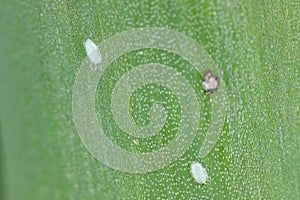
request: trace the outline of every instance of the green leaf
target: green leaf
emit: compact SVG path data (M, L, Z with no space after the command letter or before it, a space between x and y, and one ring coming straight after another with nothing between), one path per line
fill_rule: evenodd
M299 185L300 181L300 141L299 40L300 9L298 1L195 1L191 0L159 1L126 0L122 1L2 1L0 8L0 129L0 163L0 199L44 199L247 199L297 199L300 195ZM217 67L223 88L213 94L203 93L201 83L203 74L199 73L188 60L175 53L161 49L147 48L132 51L114 60L98 82L95 98L95 108L99 123L111 141L127 151L137 153L155 151L172 142L180 128L181 110L186 105L180 105L179 98L170 88L155 83L145 85L134 92L129 100L131 117L139 127L151 124L151 107L158 102L166 112L166 124L157 135L147 138L140 138L125 133L115 121L111 105L113 88L123 75L143 64L154 62L170 66L179 72L192 87L199 102L199 129L189 148L171 164L157 170L146 173L125 172L108 167L94 157L81 140L72 111L74 85L83 62L88 62L83 44L88 37L98 45L119 33L145 27L167 28L185 35L203 47ZM226 105L226 118L218 142L205 157L199 157L199 150L204 141L214 111L209 100L218 97L224 89L227 101L219 109ZM203 186L193 180L189 166L195 161L200 162L206 170L211 181ZM110 158L123 160L111 152L106 153ZM183 41L179 48L188 48ZM122 42L114 44L117 50Z

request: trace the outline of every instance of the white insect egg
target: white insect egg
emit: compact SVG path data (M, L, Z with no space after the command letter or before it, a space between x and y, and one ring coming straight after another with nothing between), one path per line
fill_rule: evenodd
M205 184L207 183L209 178L205 169L201 164L197 162L193 162L191 165L190 171L192 176L195 180L197 182L201 184Z
M90 61L94 64L99 64L101 61L101 55L99 50L95 43L92 40L88 39L84 42L84 44L86 51L88 57Z
M204 74L204 78L202 82L203 87L206 92L210 92L211 94L216 91L217 91L218 88L220 84L220 79L219 77L215 77L212 72L209 71Z
M133 142L135 145L139 145L139 141L134 139Z

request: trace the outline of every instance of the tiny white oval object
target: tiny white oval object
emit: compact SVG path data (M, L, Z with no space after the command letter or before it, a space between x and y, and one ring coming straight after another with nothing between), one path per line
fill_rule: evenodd
M210 92L211 94L218 90L219 84L220 86L221 79L219 77L215 77L211 71L207 71L204 75L204 79L202 80L202 84L204 88L204 89L206 92Z
M192 163L191 166L190 171L192 176L195 180L197 182L201 184L206 184L208 182L208 178L209 179L206 171L200 163L196 162Z
M95 64L99 64L101 61L101 55L99 50L97 46L92 40L88 39L87 39L84 44L86 51L88 57L91 62Z

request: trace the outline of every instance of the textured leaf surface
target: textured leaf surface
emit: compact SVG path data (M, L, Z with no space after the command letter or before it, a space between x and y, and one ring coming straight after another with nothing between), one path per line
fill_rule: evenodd
M0 7L0 75L1 81L0 118L1 148L3 160L1 166L3 199L147 199L297 199L300 195L300 112L299 57L300 9L298 1L199 1L138 1L28 1L3 1ZM202 45L219 68L222 80L225 84L228 101L227 116L220 139L212 151L205 158L198 160L198 152L207 127L200 131L190 148L177 160L170 165L160 170L144 174L136 174L120 172L107 167L92 157L79 138L72 117L72 95L74 82L81 63L86 57L83 42L89 37L97 44L120 32L142 27L167 27L187 35ZM167 88L156 85L148 85L135 92L130 100L132 115L137 124L146 125L150 122L147 113L153 99L162 104L171 115L167 120L170 124L164 128L161 134L151 141L146 139L133 143L131 137L124 137L115 124L111 124L111 111L106 111L110 104L110 94L113 82L118 80L122 74L137 64L153 61L171 63L177 60L178 55L153 49L144 49L142 60L138 51L126 54L115 61L98 85L96 99L96 111L105 113L103 126L112 133L107 136L125 150L146 152L154 150L169 142L176 135L178 116L174 113L179 112L176 98ZM190 165L194 160L201 162L211 179L208 185L199 185L191 178ZM201 75L189 70L185 76L198 90L197 97L203 99L201 113L210 113L209 98L201 92ZM189 64L182 60L174 67L179 70L183 67L190 68ZM205 125L209 118L209 114L200 121Z

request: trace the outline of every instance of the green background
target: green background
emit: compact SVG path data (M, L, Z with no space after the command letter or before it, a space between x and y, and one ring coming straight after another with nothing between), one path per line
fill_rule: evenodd
M241 1L233 0L193 1L189 0L161 1L34 1L0 0L0 109L1 193L0 199L44 199L239 199L297 199L300 195L300 77L299 70L300 56L300 5L299 1ZM180 159L163 169L147 174L130 174L112 170L93 158L81 143L72 120L72 92L76 74L82 61L86 58L83 42L89 37L98 44L111 36L123 31L149 26L158 27L167 27L187 35L201 44L210 55L220 70L222 79L226 84L228 99L228 112L222 135L212 152L200 162L206 167L211 180L208 185L202 186L193 181L189 172L189 166L199 148L196 144L200 141L200 137ZM126 148L132 149L125 139L116 142L122 143ZM141 118L148 118L141 113Z

